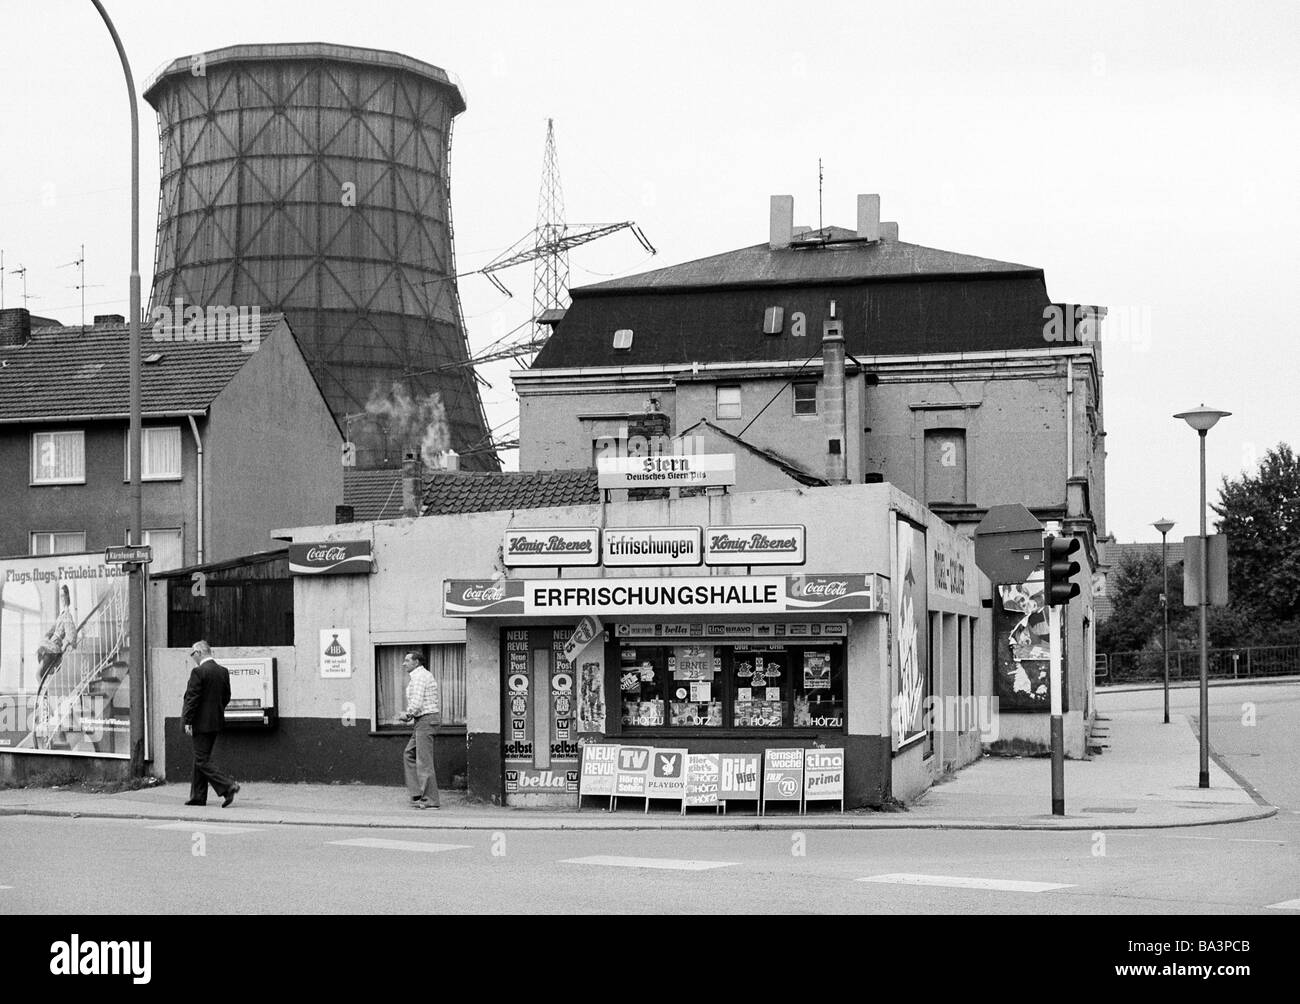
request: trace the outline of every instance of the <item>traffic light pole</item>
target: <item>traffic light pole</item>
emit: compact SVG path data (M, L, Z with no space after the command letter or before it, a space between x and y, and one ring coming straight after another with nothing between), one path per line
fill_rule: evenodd
M1063 718L1062 705L1062 651L1061 606L1051 605L1047 607L1049 622L1050 648L1049 679L1050 697L1051 784L1052 814L1058 816L1065 815Z

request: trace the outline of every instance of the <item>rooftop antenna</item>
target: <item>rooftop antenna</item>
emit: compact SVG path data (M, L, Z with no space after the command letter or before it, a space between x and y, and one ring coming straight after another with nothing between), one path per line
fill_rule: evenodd
M88 288L85 282L85 272L84 267L85 263L84 244L80 245L80 255L78 259L70 263L66 263L60 267L78 267L80 271L80 281L74 288L80 290L81 304L81 308L80 325L84 332L85 324L85 289ZM93 284L92 289L102 284Z
M23 289L22 298L25 309L30 298L27 292L26 276L27 270L25 265L20 265L18 268L9 270L11 274L19 275L22 279Z
M823 228L822 205L823 179L822 159L819 156L818 165L818 181L819 185L818 190L818 208L819 212L818 219L818 230L820 235Z

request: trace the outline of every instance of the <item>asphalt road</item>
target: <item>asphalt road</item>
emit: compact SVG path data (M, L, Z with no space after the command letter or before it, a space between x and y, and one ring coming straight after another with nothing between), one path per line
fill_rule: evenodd
M722 832L387 831L370 829L30 817L0 819L0 913L87 914L302 913L881 913L1300 914L1300 782L1294 769L1296 736L1300 734L1300 687L1244 687L1215 690L1210 733L1230 764L1282 811L1270 820L1190 829L1093 832L891 830L879 831ZM1102 710L1159 705L1159 691L1104 696ZM1174 707L1195 706L1195 691L1178 691Z

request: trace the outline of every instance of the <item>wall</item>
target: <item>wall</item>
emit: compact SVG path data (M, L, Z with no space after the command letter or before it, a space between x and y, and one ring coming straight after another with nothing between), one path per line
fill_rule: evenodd
M0 556L20 556L30 554L30 531L86 531L86 551L101 551L109 545L124 544L131 521L128 483L125 479L126 423L111 422L0 426L0 468L14 475L0 486ZM193 442L186 420L150 421L145 425L180 425L182 434L182 481L142 482L143 527L147 529L183 529L187 560L193 556L195 508L195 470ZM77 430L85 431L85 485L30 485L32 437L33 432Z
M273 544L268 532L276 528L332 521L335 506L343 500L343 469L340 462L341 436L286 325L281 325L268 337L213 403L204 437L208 533L207 561L219 561L269 549Z
M519 392L520 470L586 469L593 466L592 442L601 436L618 436L625 419L618 416L644 412L647 398L652 395L659 399L660 409L671 416L675 414L674 393L669 382L663 379L633 380L596 387L578 383L562 383L547 386L544 393L531 393L521 387ZM680 430L674 417L673 434Z

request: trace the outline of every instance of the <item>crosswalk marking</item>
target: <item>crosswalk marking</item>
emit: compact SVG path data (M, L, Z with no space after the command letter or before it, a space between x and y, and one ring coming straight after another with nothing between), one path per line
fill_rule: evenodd
M1073 884L1053 883L1017 880L901 873L890 873L857 879L856 881L873 883L946 887L1035 893L1073 887Z
M258 832L260 828L233 826L221 824L208 824L197 820L193 822L181 822L153 825L147 827L152 829L194 832L200 831L206 834L219 833L235 833Z
M469 845L461 845L397 840L378 838L359 838L350 840L330 841L330 845L412 851L434 853L459 849L469 849Z
M1268 909L1287 910L1300 910L1300 899L1294 899L1269 905L1264 908Z
M734 866L737 862L653 858L597 855L563 860L559 863L595 865L599 866L698 871Z

